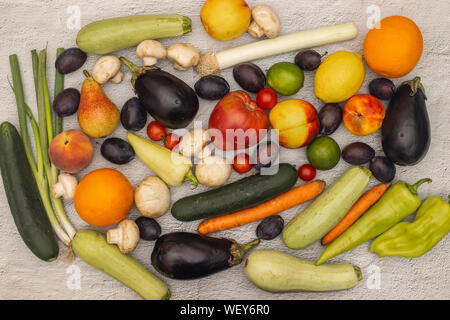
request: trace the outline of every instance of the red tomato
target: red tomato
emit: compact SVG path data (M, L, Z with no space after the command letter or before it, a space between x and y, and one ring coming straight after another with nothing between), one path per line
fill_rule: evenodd
M165 137L164 142L165 147L171 150L176 147L179 143L180 142L180 138L176 135L172 133L170 133Z
M303 164L298 170L298 174L299 178L305 181L309 181L313 180L316 176L316 168L315 168L310 164Z
M269 88L265 88L261 90L260 90L257 95L256 100L258 106L264 109L271 109L277 104L277 100L278 98L277 94L273 89Z
M233 150L244 149L256 144L265 136L269 127L269 119L265 110L257 106L256 102L252 101L250 96L243 90L228 93L225 97L221 99L214 109L209 118L209 129L216 129L211 132L211 138L217 148L224 150Z
M161 141L166 135L166 129L162 124L157 121L153 121L149 123L147 127L147 134L150 139L154 141Z
M233 166L234 170L240 174L246 173L247 172L251 170L253 166L252 166L249 155L245 153L241 153L236 155L233 162Z

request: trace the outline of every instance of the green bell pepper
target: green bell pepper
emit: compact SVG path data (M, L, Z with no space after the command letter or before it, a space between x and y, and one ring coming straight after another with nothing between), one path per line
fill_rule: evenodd
M432 196L424 202L417 213L413 222L401 222L396 225L375 239L370 247L370 251L376 253L379 257L392 256L399 256L412 258L420 256L431 250L450 230L450 204L436 196Z
M432 182L429 178L418 181L415 185L410 185L402 181L398 181L389 188L379 201L372 206L366 213L335 240L323 251L315 265L319 265L340 254L356 247L369 240L378 236L417 210L421 204L421 200L417 192L420 185L426 182Z

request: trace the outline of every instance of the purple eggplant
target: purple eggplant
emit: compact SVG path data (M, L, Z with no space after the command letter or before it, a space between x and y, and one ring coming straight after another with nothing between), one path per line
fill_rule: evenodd
M235 241L231 239L219 238L215 238L192 233L182 232L174 232L159 237L155 244L151 257L151 262L154 268L160 273L168 277L176 279L194 279L203 277L229 268L242 262L245 255L251 249L259 244L259 240L255 240L246 244L239 244Z
M425 91L418 76L412 80L404 82L395 93L390 102L382 127L382 145L384 152L388 158L396 164L405 166L416 164L422 160L426 154L430 145L431 135L430 124L425 102L426 100Z
M193 89L180 79L175 76L156 67L138 67L123 57L119 59L129 68L132 73L132 84L140 102L151 116L167 127L172 129L183 128L190 124L198 112L199 106L199 102L196 94Z

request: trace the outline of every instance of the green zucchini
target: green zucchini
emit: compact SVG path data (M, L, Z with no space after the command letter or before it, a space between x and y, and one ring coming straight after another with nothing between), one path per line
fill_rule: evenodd
M283 230L282 235L283 240L287 247L294 249L300 249L305 248L321 238L344 217L348 211L359 198L367 187L371 176L371 172L367 168L354 166L347 170L338 180L315 199L312 203L289 222Z
M59 249L56 238L41 200L39 191L34 177L26 156L22 140L16 128L8 122L3 122L0 126L0 167L5 191L12 215L18 231L24 242L31 251L39 258L45 261L54 261L58 256Z
M163 15L141 15L121 17L97 21L84 26L79 32L77 36L77 44L82 51L95 54L105 54L135 46L144 40L181 36L191 31L191 22L190 18L176 14L167 14Z
M77 232L72 242L72 247L75 253L83 260L87 263L111 276L136 292L144 299L149 300L168 300L171 295L170 291L164 282L150 272L136 260L132 256L122 253L116 245L108 244L105 236L101 233L97 231L85 229Z
M291 164L279 164L279 168L277 173L273 175L262 175L258 174L246 177L230 184L208 191L183 198L175 202L171 210L172 215L177 219L181 221L190 221L212 217L233 212L260 204L289 190L296 182L298 178L296 169Z
M352 288L363 278L360 269L356 266L348 264L316 266L313 262L302 260L288 254L282 252L271 250L256 250L249 255L245 263L244 271L247 278L258 287L264 290L275 293L284 292L313 291L317 292L343 290Z

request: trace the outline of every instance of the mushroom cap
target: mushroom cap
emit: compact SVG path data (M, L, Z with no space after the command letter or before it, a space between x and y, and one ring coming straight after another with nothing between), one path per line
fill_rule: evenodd
M159 41L153 40L144 40L137 46L136 50L136 54L141 60L145 57L153 57L157 59L161 59L166 57L167 52L165 48Z
M197 65L200 59L200 55L197 49L189 44L184 43L181 43L170 46L167 50L167 58L171 61L175 63L175 67L180 67L182 69Z
M105 83L115 76L119 71L121 66L121 62L116 56L110 55L106 55L99 58L96 62L93 68L92 75L95 81L101 84Z
M252 10L252 14L253 20L257 23L259 27L263 29L265 35L269 38L274 38L278 36L281 30L281 23L279 18L277 14L273 8L267 5L256 5Z

